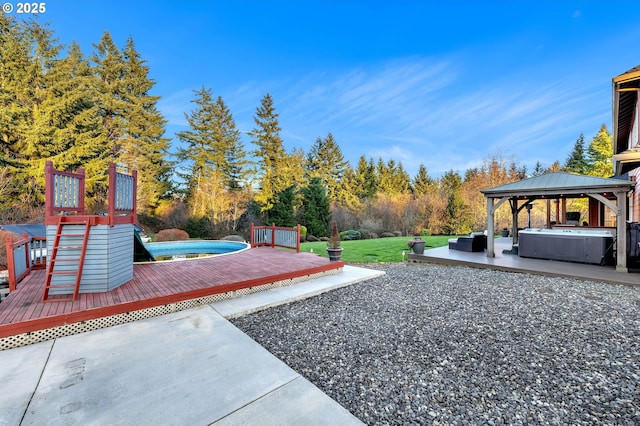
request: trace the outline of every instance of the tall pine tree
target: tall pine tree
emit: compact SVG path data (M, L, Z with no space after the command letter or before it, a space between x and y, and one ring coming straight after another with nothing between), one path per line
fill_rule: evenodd
M295 179L290 173L292 168L296 167L294 158L288 156L284 147L283 141L280 136L279 115L276 111L273 100L270 94L266 94L262 99L254 117L255 126L249 134L256 148L253 153L257 160L257 170L255 170L259 184L259 189L253 200L260 206L260 211L266 215L265 221L269 222L269 211L274 208L274 204L278 201L278 194L291 186L295 183Z
M331 201L337 201L337 196L338 188L347 164L344 158L340 148L330 132L325 139L318 137L307 154L306 163L306 168L308 177L318 177L325 186L327 195Z
M300 222L307 227L308 233L317 237L327 236L329 223L331 216L330 203L326 193L324 185L319 177L312 177L308 184L301 189L302 203L299 212Z
M138 184L137 199L139 209L143 212L150 212L157 206L160 198L166 195L171 188L170 179L171 165L166 159L169 147L169 140L164 137L166 121L157 107L160 97L149 94L155 83L149 76L149 68L136 50L133 39L129 38L123 51L125 92L127 108L123 115L122 131L120 141L120 152L117 158L118 163L125 165L129 170L138 170Z
M588 167L585 155L585 148L584 135L580 134L574 145L573 149L571 153L567 159L565 163L565 169L570 172L581 174L585 173Z

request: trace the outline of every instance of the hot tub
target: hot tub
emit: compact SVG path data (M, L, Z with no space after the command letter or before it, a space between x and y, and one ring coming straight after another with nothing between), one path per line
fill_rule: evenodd
M519 231L519 238L518 253L521 257L525 257L604 265L613 263L613 235L607 231L571 229L526 229Z

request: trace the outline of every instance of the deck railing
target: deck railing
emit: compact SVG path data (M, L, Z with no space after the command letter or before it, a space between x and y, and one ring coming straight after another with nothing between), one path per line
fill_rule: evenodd
M270 226L254 226L252 223L251 228L251 247L264 246L289 248L294 249L298 252L300 251L300 225L294 228L280 227L276 227L274 223Z
M80 215L84 214L85 175L83 169L79 169L76 173L54 170L52 161L47 161L45 167L45 180L46 184L45 191L45 206L47 219L54 216L58 213L68 214L73 213Z
M132 175L129 175L117 172L115 164L111 163L109 167L109 184L108 207L108 214L111 227L117 223L131 223L135 224L137 222L136 211L136 206L137 198L136 194L137 184L137 171L133 170Z
M18 283L34 269L44 269L46 266L46 236L29 237L27 233L23 233L21 240L14 242L10 236L6 238L7 259L9 279L9 292L15 291Z
M45 166L46 186L45 207L46 213L45 224L50 225L57 223L57 215L61 214L66 215L70 214L85 215L84 199L85 193L85 176L84 169L79 169L76 173L55 170L51 161L47 161ZM112 226L116 224L131 223L135 224L137 220L136 210L137 174L135 170L129 175L117 172L115 163L109 165L108 203L107 222Z

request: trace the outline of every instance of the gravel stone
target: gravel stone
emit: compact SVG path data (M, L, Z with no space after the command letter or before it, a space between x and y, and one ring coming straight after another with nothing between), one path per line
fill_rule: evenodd
M605 424L640 425L640 288L563 278L442 265L404 263L366 267L386 270L384 276L297 302L273 308L233 320L235 325L367 424L374 425L450 424L473 425L527 425L531 424L582 425Z

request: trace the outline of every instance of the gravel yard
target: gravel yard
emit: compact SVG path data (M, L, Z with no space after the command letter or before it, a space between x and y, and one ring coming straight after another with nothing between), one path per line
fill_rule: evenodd
M234 324L367 424L584 424L640 425L640 288L636 288L568 279L461 267L404 263L377 267L386 271L385 276L298 302L278 307L233 320Z

